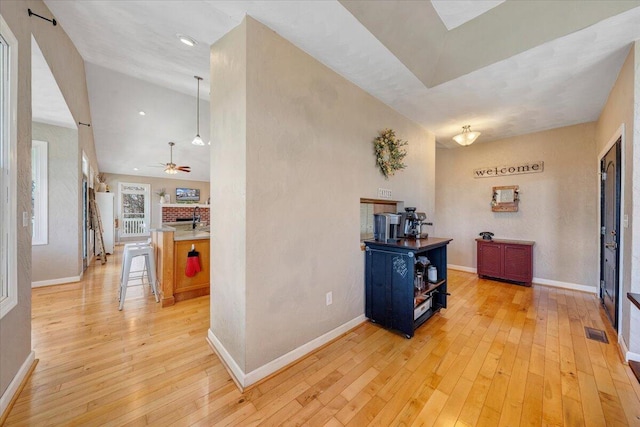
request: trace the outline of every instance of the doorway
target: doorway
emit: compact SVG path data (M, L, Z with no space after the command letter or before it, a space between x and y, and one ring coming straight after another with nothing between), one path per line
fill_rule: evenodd
M150 220L150 185L137 183L119 183L120 215L121 220L120 237L123 238L132 237L149 236Z
M620 215L621 193L621 149L622 141L620 136L600 161L601 183L601 198L600 202L601 210L600 251L600 299L604 309L614 329L618 328L619 284L620 258Z

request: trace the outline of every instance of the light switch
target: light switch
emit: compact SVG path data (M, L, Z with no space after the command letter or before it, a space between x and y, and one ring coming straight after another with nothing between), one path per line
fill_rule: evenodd
M628 216L626 213L623 217L623 226L624 228L628 228L629 224Z
M23 211L22 218L22 225L23 227L27 227L29 224L29 218L28 213L29 212Z

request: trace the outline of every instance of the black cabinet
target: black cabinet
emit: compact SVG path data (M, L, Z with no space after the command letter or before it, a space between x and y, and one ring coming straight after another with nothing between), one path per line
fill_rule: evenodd
M365 314L370 320L387 328L399 331L409 338L414 335L414 330L442 308L447 307L447 245L452 239L429 238L427 239L402 239L396 243L386 243L374 241L365 241L366 250L365 271ZM437 281L428 282L428 273L418 266L424 265L425 256L437 271ZM424 289L416 290L419 284L419 278L422 273L424 282Z

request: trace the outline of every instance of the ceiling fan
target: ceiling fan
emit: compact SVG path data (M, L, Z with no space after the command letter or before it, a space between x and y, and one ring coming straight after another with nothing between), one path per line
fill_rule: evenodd
M190 167L191 166L177 166L174 162L173 164L172 154L173 146L176 144L173 142L169 142L170 150L170 162L165 164L164 163L165 169L164 171L168 174L177 174L178 171L187 173L191 172Z

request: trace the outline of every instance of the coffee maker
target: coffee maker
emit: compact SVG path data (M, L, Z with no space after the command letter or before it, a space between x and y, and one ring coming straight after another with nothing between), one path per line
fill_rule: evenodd
M385 213L380 213L378 214L374 214L374 240L387 243L399 241L400 233L400 226L401 214Z
M401 227L402 237L414 239L427 238L429 234L422 234L422 226L432 224L426 222L426 214L422 212L416 212L416 207L406 207L405 212L398 214L402 217L400 221Z

